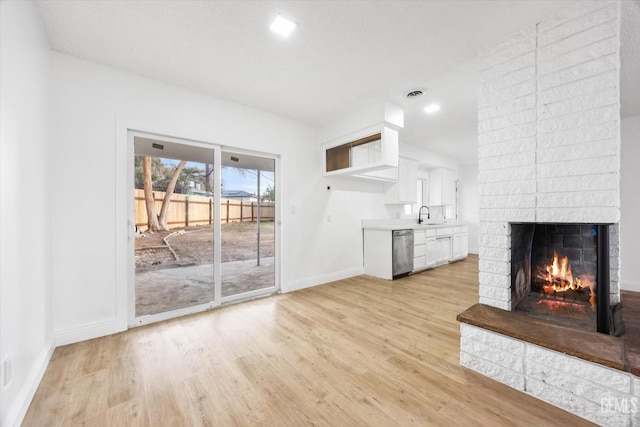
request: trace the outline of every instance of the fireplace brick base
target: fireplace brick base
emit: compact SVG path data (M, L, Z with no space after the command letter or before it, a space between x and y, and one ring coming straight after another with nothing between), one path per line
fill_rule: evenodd
M465 367L573 413L584 418L604 426L619 426L640 425L640 379L632 374L607 367L484 329L463 323L460 328L461 340L460 363Z

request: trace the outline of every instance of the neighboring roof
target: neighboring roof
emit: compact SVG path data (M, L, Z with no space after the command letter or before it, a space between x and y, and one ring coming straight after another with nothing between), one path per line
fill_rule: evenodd
M236 190L238 191L229 190L231 191L222 191L221 195L223 196L221 197L256 197L256 195L255 194L244 191Z
M187 192L187 194L198 195L210 197L213 196L213 193L205 190L192 189L188 189Z

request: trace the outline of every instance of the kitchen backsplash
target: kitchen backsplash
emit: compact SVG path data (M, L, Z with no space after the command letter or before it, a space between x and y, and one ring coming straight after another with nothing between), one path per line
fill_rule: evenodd
M455 211L455 207L452 205L444 205L442 206L434 206L430 207L430 218L435 220L442 219L448 220L456 218Z
M367 219L362 221L373 221L374 223L367 225L378 225L384 223L385 225L394 224L413 223L417 221L418 215L417 213L413 213L409 214L405 212L402 205L387 206L389 207L389 218L385 219ZM429 221L440 221L450 223L457 222L455 206L448 205L437 205L433 206L429 206ZM426 219L426 216L423 212L423 218Z

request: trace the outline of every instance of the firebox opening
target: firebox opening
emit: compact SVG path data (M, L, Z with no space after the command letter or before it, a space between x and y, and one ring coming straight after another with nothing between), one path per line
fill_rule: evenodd
M610 313L608 270L609 249L608 240L608 226L597 224L577 224L519 223L511 225L511 278L512 310L524 312L530 315L546 319L569 327L609 333Z

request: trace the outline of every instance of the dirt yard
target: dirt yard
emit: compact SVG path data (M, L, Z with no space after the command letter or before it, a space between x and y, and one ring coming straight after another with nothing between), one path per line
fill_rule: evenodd
M213 263L213 231L211 226L197 226L150 233L144 232L136 238L135 253L136 257L136 271L144 271L167 268L173 266L208 264ZM257 258L257 224L252 222L222 224L221 246L222 244L221 262L227 262L253 259ZM275 231L273 222L261 222L261 237L260 254L261 258L274 256Z
M213 297L213 231L211 226L199 226L152 233L144 233L136 237L135 261L136 265L136 315L140 316L162 312L209 302ZM222 297L236 295L273 286L275 282L274 249L275 235L274 222L262 222L261 229L260 265L257 265L257 226L255 222L250 223L231 223L222 225L221 246L222 244L221 287Z

